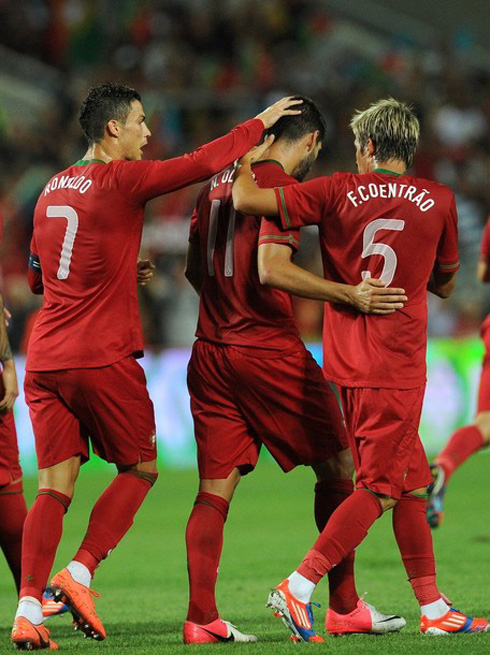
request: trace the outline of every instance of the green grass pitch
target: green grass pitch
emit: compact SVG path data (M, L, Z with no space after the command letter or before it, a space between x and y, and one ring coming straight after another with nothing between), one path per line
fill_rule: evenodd
M102 593L96 605L109 635L105 642L95 642L73 632L67 615L49 620L53 636L64 652L139 655L154 653L188 653L190 648L204 654L228 649L259 654L284 653L311 648L339 654L387 655L460 654L490 654L490 634L429 638L418 634L418 609L405 575L391 530L391 517L387 514L374 526L365 542L358 548L357 565L358 592L369 591L368 600L381 610L401 613L409 624L400 634L378 637L365 635L328 639L325 645L290 644L286 628L264 606L268 590L293 570L313 541L315 534L312 512L313 476L309 470L301 469L285 476L270 461L261 461L256 472L246 477L238 488L225 530L225 542L218 583L218 601L222 617L236 623L239 628L258 635L260 643L185 647L181 642L181 629L186 610L187 594L184 531L197 486L196 472L162 472L127 537L101 566L94 581L94 588ZM490 617L490 534L488 505L490 494L490 459L486 453L474 457L454 476L448 495L445 523L434 535L440 587L453 601L456 607L479 616ZM75 499L65 521L64 535L55 563L55 569L62 567L73 555L84 532L90 507L110 479L109 466L107 475L88 472L79 479ZM0 556L0 653L12 652L9 635L16 599L9 571ZM327 583L322 582L313 598L324 605L316 614L319 632L325 634L322 626L328 591ZM28 502L32 501L36 483L29 479L26 484Z

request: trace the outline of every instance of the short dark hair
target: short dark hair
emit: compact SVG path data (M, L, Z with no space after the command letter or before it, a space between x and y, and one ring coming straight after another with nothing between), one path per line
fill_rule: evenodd
M319 108L313 100L307 97L295 94L294 99L300 99L304 102L297 107L301 110L301 114L284 116L279 119L266 133L275 135L275 142L281 138L290 141L295 141L301 138L305 135L316 130L319 130L319 142L323 142L326 134L326 125L325 120Z
M136 90L128 86L114 83L106 83L90 88L81 106L79 120L82 128L90 144L102 140L108 122L114 119L121 122L125 121L131 109L131 104L135 99L141 102L141 98Z

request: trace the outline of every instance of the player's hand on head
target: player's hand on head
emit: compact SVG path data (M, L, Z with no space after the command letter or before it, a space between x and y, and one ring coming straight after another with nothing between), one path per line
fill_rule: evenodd
M261 159L265 154L272 144L274 140L274 135L268 135L261 144L256 146L246 153L243 157L238 160L238 167L245 165L249 165L254 162Z
M151 260L147 259L139 259L137 263L137 281L139 285L144 286L150 281L154 274L155 266Z
M15 366L13 359L3 363L2 379L5 391L3 398L0 401L0 412L4 413L12 409L15 401L19 394L17 378Z
M282 116L291 115L297 115L301 113L301 108L302 100L289 96L281 99L267 108L255 117L259 119L263 122L265 129L272 127Z
M382 279L366 278L354 288L353 303L354 307L363 313L380 315L393 313L403 308L405 303L408 299L405 294L405 290L401 288L387 287Z

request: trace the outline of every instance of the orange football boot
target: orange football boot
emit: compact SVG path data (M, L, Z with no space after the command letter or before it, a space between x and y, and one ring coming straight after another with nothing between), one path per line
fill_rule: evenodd
M59 602L66 604L73 616L75 629L79 629L87 636L100 641L106 639L106 632L102 623L95 612L95 607L93 597L99 597L98 593L82 584L79 583L74 580L66 567L54 576L50 583L54 599Z
M36 625L24 617L20 616L15 619L11 634L11 640L17 650L36 650L41 649L58 650L58 645L49 638L50 631L42 624Z

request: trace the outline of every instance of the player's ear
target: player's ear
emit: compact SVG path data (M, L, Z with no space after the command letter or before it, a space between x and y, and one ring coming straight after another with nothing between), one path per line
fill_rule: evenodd
M319 130L315 130L310 133L306 135L306 144L308 155L316 146L319 135Z
M118 121L114 119L111 119L107 124L106 128L108 132L111 137L118 137L120 134L120 125Z
M366 154L370 157L374 157L376 149L374 144L371 138L368 138L367 141L365 149L365 154Z

